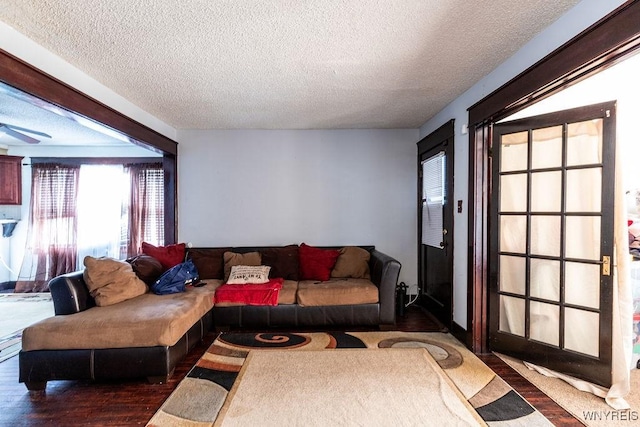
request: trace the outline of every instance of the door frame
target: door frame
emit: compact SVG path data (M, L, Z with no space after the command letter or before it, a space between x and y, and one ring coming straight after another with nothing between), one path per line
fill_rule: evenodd
M445 150L447 161L445 168L446 175L445 178L445 193L448 198L448 205L443 214L443 228L447 230L446 244L449 245L447 249L451 255L451 265L448 280L451 285L451 301L450 305L447 309L451 314L450 318L445 320L438 318L447 328L451 329L453 322L453 266L454 234L453 207L454 199L453 194L454 188L454 152L455 120L451 119L440 127L422 139L417 144L417 166L418 170L417 197L417 205L418 225L417 236L418 275L420 303L425 305L428 310L430 306L429 302L424 300L422 296L422 288L421 283L423 272L423 266L421 261L422 231L422 156L426 153L441 145L447 146Z
M630 54L640 48L640 31L636 25L640 20L640 1L629 1L600 20L480 101L469 108L469 155L468 266L468 284L467 329L464 341L476 353L489 353L489 238L491 230L489 210L492 191L491 184L491 161L490 152L493 123L593 75L621 61Z

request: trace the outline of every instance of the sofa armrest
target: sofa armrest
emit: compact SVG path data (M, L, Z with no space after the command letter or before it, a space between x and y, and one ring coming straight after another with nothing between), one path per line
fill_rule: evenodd
M396 287L401 267L401 264L393 258L375 249L371 251L370 268L371 280L379 289L380 315L380 324L395 324L396 294Z
M87 309L91 307L95 306L95 301L89 293L84 280L82 271L70 273L55 277L49 283L49 287L52 297L55 315L62 315L73 314Z

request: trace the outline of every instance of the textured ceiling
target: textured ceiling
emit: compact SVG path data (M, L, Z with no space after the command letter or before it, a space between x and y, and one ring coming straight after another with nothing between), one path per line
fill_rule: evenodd
M571 7L579 0L337 0L333 1L267 0L82 0L4 0L0 9L0 19L148 112L178 129L303 129L344 128L417 128L478 81Z

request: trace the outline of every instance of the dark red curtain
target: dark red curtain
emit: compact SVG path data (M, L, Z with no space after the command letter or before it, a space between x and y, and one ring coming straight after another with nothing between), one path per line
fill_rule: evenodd
M161 163L149 163L145 164L131 164L125 166L125 171L130 175L130 196L127 247L124 256L130 257L140 253L142 241L146 241L155 245L164 244L164 171Z
M15 292L42 292L48 290L48 281L59 275L75 271L77 267L77 207L76 203L78 187L79 166L69 166L50 163L32 165L32 186L30 206L30 214L25 255L16 286Z

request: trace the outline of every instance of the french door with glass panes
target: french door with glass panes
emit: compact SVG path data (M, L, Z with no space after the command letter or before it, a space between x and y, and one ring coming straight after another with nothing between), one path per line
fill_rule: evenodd
M614 181L615 102L610 102L496 124L493 130L492 155L491 244L490 275L490 349L605 386L611 385L611 345Z

